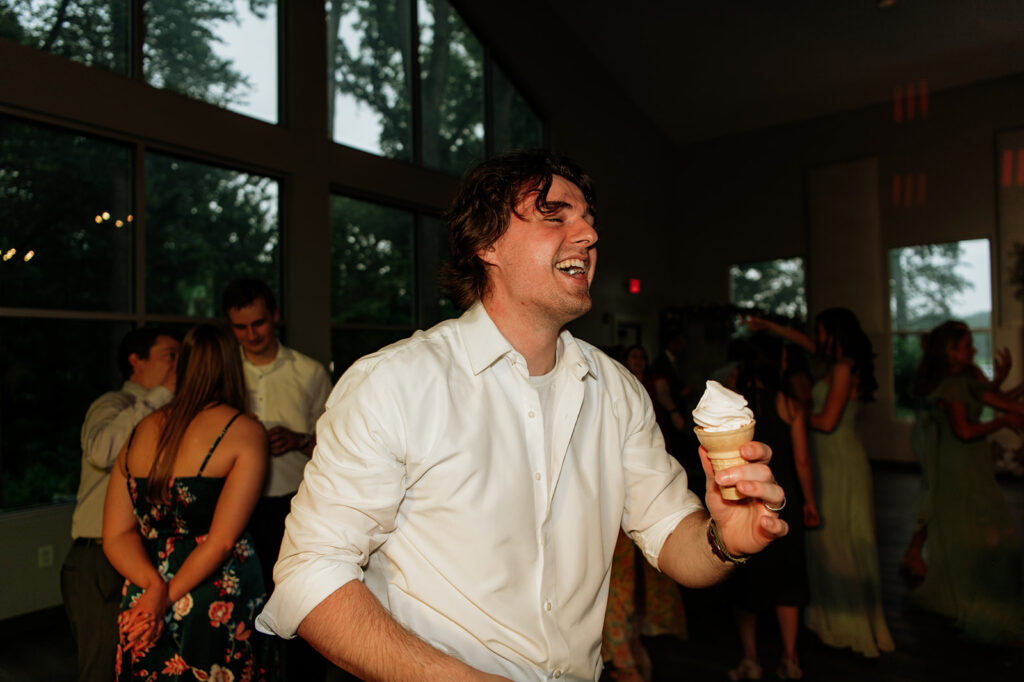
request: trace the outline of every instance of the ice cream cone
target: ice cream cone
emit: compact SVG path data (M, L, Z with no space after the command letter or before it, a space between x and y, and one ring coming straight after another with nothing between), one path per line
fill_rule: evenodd
M707 451L715 472L744 464L746 460L742 458L739 450L742 445L753 440L755 422L753 421L743 427L726 431L709 431L697 425L694 430L700 442ZM724 499L731 500L738 500L744 497L734 486L720 487L720 491Z

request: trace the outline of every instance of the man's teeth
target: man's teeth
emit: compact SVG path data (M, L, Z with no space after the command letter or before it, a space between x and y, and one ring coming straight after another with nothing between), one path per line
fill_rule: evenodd
M556 264L557 269L570 275L577 275L585 273L585 263L580 259L567 259Z

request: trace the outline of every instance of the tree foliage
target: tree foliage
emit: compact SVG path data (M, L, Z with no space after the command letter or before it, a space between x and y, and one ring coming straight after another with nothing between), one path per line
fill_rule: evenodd
M781 259L741 265L735 265L730 268L731 300L737 306L753 308L765 314L777 315L791 318L806 319L807 314L803 263L802 259Z
M145 174L146 279L146 312L200 317L217 315L220 290L233 276L260 276L279 288L278 190L275 180L148 152L144 169L134 168L132 147L0 116L0 222L5 250L15 246L19 257L0 264L0 306L131 314L140 303L135 296L135 174ZM90 401L118 384L109 359L127 327L125 323L1 318L3 403L0 407L0 473L3 479L1 508L50 502L53 496L73 496L80 463L78 432ZM229 59L215 53L218 22L239 20L234 0L179 0L146 3L146 74L148 81L221 106L244 101L248 84ZM0 0L0 30L3 36L93 66L128 75L135 51L131 48L129 0ZM249 0L249 10L258 13L276 5L272 0ZM30 248L35 254L30 261L21 258Z
M332 83L330 121L334 122L335 92L352 98L376 112L381 129L379 147L383 154L397 158L411 159L413 115L412 97L414 78L420 77L420 114L424 163L454 173L462 173L471 162L483 156L484 95L483 90L483 49L479 42L446 0L426 0L420 3L418 34L420 47L418 56L412 49L412 0L331 0L328 6L328 54Z
M960 243L953 243L923 245L910 248L894 249L890 251L890 303L893 330L927 330L953 317L950 303L956 296L974 288L974 284L958 272L965 251Z

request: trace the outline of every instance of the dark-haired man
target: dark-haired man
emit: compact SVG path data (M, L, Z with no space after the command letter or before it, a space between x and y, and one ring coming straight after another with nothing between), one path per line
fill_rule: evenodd
M168 403L172 398L176 380L176 363L180 345L174 333L166 330L143 327L130 332L122 339L117 352L117 365L125 381L120 390L106 393L95 400L88 409L81 434L82 452L80 481L72 521L72 546L62 566L61 575L61 591L78 650L79 680L113 680L116 644L118 640L117 623L123 579L106 559L101 545L103 509L111 467L137 424L145 417Z
M666 452L646 391L628 370L565 330L566 324L591 309L590 288L596 262L593 192L589 178L571 162L545 152L519 152L486 161L464 178L449 214L451 256L445 282L466 313L359 360L340 380L318 425L318 445L293 504L278 565L276 591L258 620L259 628L286 636L300 635L337 664L366 679L521 680L596 680L600 673L600 643L612 553L620 526L628 532L650 561L673 578L692 586L711 584L727 574L732 561L763 548L787 526L759 502L779 506L784 496L765 465L771 453L763 444L745 446L749 464L718 474L719 484L737 484L753 504L726 504L711 477L707 502L716 523L687 487L686 474Z
M222 294L222 307L241 349L250 410L257 416L267 430L272 456L262 497L254 511L250 526L269 592L273 585L272 572L284 530L284 520L288 513L291 498L301 482L303 470L313 450L316 421L322 413L331 387L329 375L321 363L280 343L275 333L280 317L275 297L267 284L260 280L243 278L232 281Z

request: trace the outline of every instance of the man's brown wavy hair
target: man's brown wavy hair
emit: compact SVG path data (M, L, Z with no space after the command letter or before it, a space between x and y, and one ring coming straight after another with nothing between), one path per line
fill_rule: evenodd
M590 176L570 159L546 150L521 150L495 156L478 165L463 178L452 203L445 216L447 222L450 257L441 269L440 282L442 288L458 307L466 309L484 296L488 286L487 274L484 264L477 256L477 252L494 244L508 228L512 214L522 217L518 209L523 201L532 194L536 210L545 216L557 212L563 205L559 202L548 202L547 197L555 175L560 176L578 187L587 203L591 216L595 211L594 189Z

